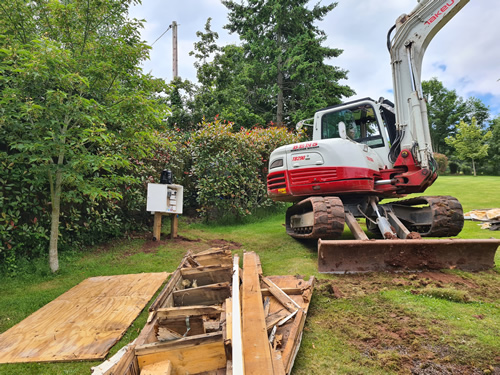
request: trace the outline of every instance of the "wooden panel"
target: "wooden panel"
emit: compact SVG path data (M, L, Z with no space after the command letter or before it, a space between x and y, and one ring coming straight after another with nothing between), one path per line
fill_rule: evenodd
M181 374L190 373L194 374L206 371L212 371L226 367L226 359L224 346L221 332L189 337L188 337L171 342L147 344L136 348L136 353L139 365L141 369L145 366L162 361L169 360L173 363L174 374Z
M175 306L204 305L222 304L226 298L231 296L230 282L215 284L193 288L174 291L172 294L174 299Z
M226 360L224 346L222 340L218 342L203 343L199 345L179 349L173 348L155 353L138 356L138 362L141 367L154 363L167 360L171 361L173 366L173 374L196 374L207 371L212 371L226 367Z
M156 363L146 366L141 370L140 375L171 375L172 373L172 365L171 361L168 360Z
M102 360L110 349L121 337L167 277L167 273L144 274L94 277L87 279L45 306L12 328L0 335L0 363L6 363L85 360Z
M188 316L211 315L218 315L222 313L223 309L218 306L206 306L200 305L198 306L186 306L166 308L161 308L157 310L157 315L159 319L169 319Z
M243 271L242 296L242 327L243 347L243 354L245 374L250 375L273 374L273 364L269 347L267 332L259 280L260 262L257 255L252 252L244 253Z
M183 279L192 281L196 280L197 285L200 286L225 282L231 282L232 276L232 266L226 265L224 266L202 266L194 268L185 268L181 269L181 274Z

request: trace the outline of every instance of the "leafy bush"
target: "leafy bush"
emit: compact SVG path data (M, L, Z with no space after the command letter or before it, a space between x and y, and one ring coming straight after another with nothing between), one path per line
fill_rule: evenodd
M471 175L472 173L472 169L469 165L463 164L461 168L464 175Z
M270 153L278 146L299 141L299 136L288 131L284 128L255 128L251 130L243 129L236 133L232 132L233 124L216 119L212 122L203 121L199 129L193 133L187 146L192 159L192 165L190 171L197 193L198 210L203 217L208 220L218 220L228 216L239 219L251 213L257 208L269 206L273 203L267 196L266 178L267 174L267 164Z
M447 172L446 171L448 164L448 159L445 154L435 153L433 155L438 165L438 172L439 174L443 174Z

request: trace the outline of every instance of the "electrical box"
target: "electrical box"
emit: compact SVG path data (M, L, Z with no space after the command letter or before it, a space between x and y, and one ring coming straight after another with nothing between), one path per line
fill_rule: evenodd
M174 184L158 184L148 183L147 202L147 211L154 212L178 214L182 214L183 208L183 186Z

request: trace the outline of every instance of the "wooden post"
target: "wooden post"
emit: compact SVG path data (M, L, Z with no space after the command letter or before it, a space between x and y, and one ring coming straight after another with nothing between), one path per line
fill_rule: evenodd
M160 212L155 212L154 217L153 237L154 242L155 241L159 241L160 240L162 224L162 213Z
M172 214L171 217L171 238L176 238L178 235L178 218L177 214Z

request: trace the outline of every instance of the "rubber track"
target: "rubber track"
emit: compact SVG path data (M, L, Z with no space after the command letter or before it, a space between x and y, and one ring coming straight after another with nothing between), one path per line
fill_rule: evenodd
M420 205L424 204L428 205L432 213L432 220L429 230L423 231L419 228L407 228L419 233L424 237L447 237L459 235L464 225L463 210L461 204L456 198L449 196L423 196L400 201L393 202L393 204L409 206Z
M337 197L310 197L294 205L287 210L286 217L286 227L287 233L292 237L300 239L337 239L343 234L345 220L344 213L344 208L341 200ZM301 214L312 211L314 212L314 224L312 228L309 228L299 233L290 227L290 216L297 214Z

